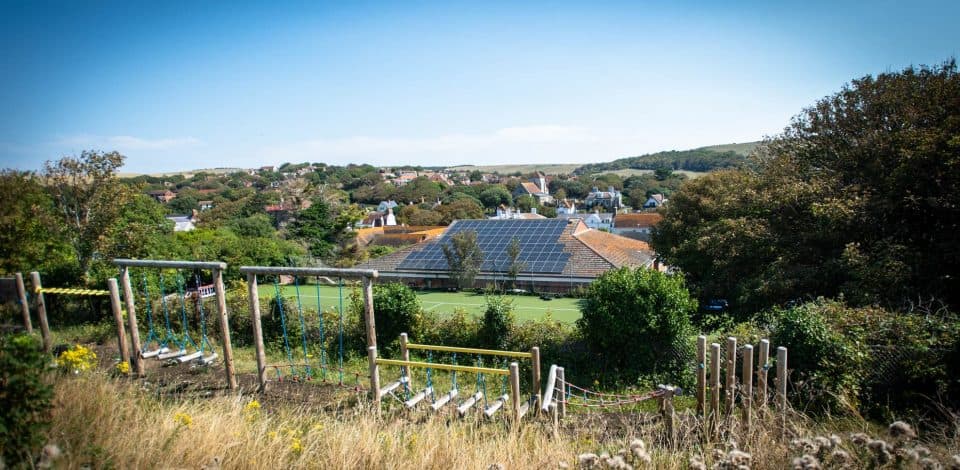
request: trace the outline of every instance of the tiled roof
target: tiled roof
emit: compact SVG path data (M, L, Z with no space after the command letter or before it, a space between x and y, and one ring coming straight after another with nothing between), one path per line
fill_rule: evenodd
M654 226L662 220L662 216L660 214L652 212L645 213L639 213L617 214L614 218L614 228L646 228Z
M544 194L536 184L531 182L524 182L520 184L526 193L533 194Z
M591 230L581 220L572 219L557 240L563 247L564 252L570 253L570 257L563 270L561 275L575 277L596 277L611 269L626 266L647 266L653 261L654 253L646 243L601 231ZM425 243L439 243L442 239L436 238L408 247L383 257L365 262L356 267L366 269L374 269L385 272L394 272L412 251L423 249ZM515 223L523 223L522 219ZM416 276L411 271L410 276Z

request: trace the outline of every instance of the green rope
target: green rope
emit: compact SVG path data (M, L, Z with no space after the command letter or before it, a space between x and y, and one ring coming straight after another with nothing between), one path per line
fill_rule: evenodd
M162 271L159 276L159 284L161 303L166 325L166 329L165 336L160 345L162 347L166 347L171 341L178 344L181 350L185 350L185 343L177 339L172 329L170 321L169 309L166 300L164 277Z
M194 342L189 334L188 322L186 312L186 299L184 289L184 281L178 270L177 275L177 287L180 300L181 310L181 324L183 332L183 340L181 349L185 349L187 341L191 344L195 350L200 350L196 343Z
M200 350L203 354L205 345L210 350L214 349L209 341L207 333L205 312L203 306L202 297L200 293L200 285L201 287L199 276L195 272L195 281L197 288L197 307L200 319L201 327L201 333Z
M339 352L338 350L339 358L339 384L343 386L343 334L344 330L343 325L343 282L342 277L338 278L339 294Z
M312 372L309 363L307 348L307 334L301 299L299 284L299 280L296 275L294 278L298 312L301 328L302 346L302 350L305 367L304 378L308 378L312 377Z
M278 281L274 280L275 294L275 300L276 300L280 316L285 349L291 369L291 373L296 373L296 368L293 361L292 352L289 344L288 331L287 331L285 315L283 307L283 302Z
M326 379L327 366L325 357L326 351L325 338L324 323L321 296L320 281L319 276L316 279L317 311L319 322L320 348L320 358L321 378L325 383Z
M487 406L487 394L485 382L485 378L483 373L478 373L477 377L478 383L483 393L484 407L485 409ZM483 368L483 359L478 354L477 359L477 367Z
M152 312L151 303L149 296L148 286L146 273L142 273L142 280L143 296L145 305L145 309L148 322L148 332L147 337L142 346L142 352L147 352L147 346L152 342L157 342L158 347L162 347L160 339L155 330L155 326Z

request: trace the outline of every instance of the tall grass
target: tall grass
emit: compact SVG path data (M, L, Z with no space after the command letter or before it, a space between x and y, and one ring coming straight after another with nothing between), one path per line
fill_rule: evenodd
M677 440L669 443L657 414L628 412L613 414L572 413L556 430L548 417L526 420L517 430L504 421L460 420L419 412L401 412L392 407L378 416L363 399L354 408L320 408L301 404L279 403L252 405L256 396L224 396L176 401L160 398L136 383L95 372L79 376L65 376L57 379L52 431L48 440L64 450L58 465L72 469L84 466L128 468L197 468L221 465L226 468L369 468L486 469L495 463L507 468L557 468L562 463L576 469L581 452L617 454L637 438L644 440L651 459L650 463L633 462L649 468L690 468L691 457L711 466L727 459L734 447L749 452L751 468L791 468L792 459L807 451L793 439L838 434L843 441L839 448L850 454L849 468L861 468L875 463L867 449L850 443L849 433L862 431L879 437L886 431L859 419L813 421L798 415L790 415L784 434L779 416L773 413L758 418L752 431L747 434L734 418L721 426L723 434L715 440L700 435L700 425L690 413L680 413ZM959 448L956 439L928 443L935 457L946 464ZM840 468L826 453L820 457L826 468ZM918 462L899 463L902 468L920 468Z

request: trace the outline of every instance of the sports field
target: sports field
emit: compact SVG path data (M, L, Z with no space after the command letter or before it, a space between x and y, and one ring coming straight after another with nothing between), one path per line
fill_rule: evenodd
M513 301L515 318L519 321L541 319L548 311L555 320L571 324L581 317L579 299L561 298L546 301L534 296L510 296ZM470 314L478 316L482 315L485 306L483 294L457 292L430 292L417 292L424 310L444 314L452 313L456 307L461 307ZM319 303L325 308L330 306L339 307L340 291L336 286L320 286ZM300 301L304 308L315 309L318 302L317 285L300 285ZM262 301L272 300L277 295L274 285L260 285L259 292ZM295 299L297 291L294 285L279 286L283 297ZM349 304L350 287L346 285L343 289L343 301L345 306Z

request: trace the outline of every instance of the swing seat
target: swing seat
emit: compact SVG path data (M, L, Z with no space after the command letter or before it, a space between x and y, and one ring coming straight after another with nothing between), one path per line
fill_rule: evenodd
M169 353L170 349L166 347L162 347L160 348L143 352L141 352L141 358L149 358L157 356L160 354Z
M209 365L215 361L218 357L217 353L214 352L207 356L203 357L202 356L201 363L204 365Z
M187 350L182 349L181 350L173 351L165 353L160 354L156 356L158 360L163 360L170 359L185 355Z
M196 352L190 354L181 356L176 359L181 363L186 363L193 360L197 359L201 357L203 353L200 351L194 351Z
M492 418L503 406L509 399L509 395L505 394L500 397L493 403L484 410L484 413L487 418Z
M532 395L526 402L521 405L519 412L519 417L523 417L527 413L531 407L535 407L537 402L539 401L539 397L536 395Z
M409 379L406 377L402 377L401 379L386 386L380 389L379 394L381 398L392 392L398 388L402 385L408 383Z
M459 394L457 389L451 389L448 393L437 399L435 403L431 404L432 411L437 411L448 403Z
M458 413L462 416L471 408L483 398L483 393L479 391L473 395L466 400L459 406L457 408Z
M427 396L433 394L433 390L432 387L427 387L404 403L407 408L413 408Z

